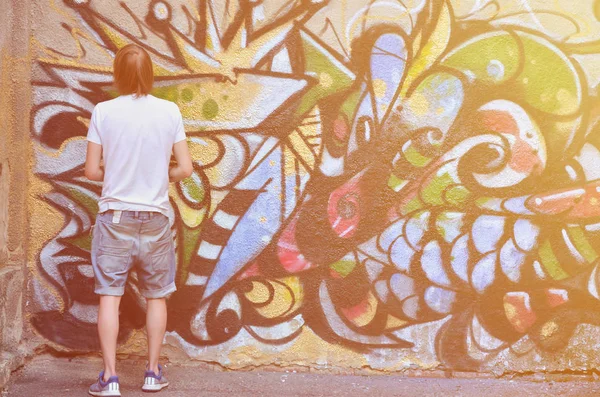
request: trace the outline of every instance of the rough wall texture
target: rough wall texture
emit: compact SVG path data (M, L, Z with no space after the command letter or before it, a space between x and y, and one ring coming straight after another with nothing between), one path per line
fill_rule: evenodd
M30 129L35 163L31 170L31 321L38 333L57 349L78 352L98 350L95 323L97 304L89 259L90 237L100 186L83 178L84 137L94 103L112 98L110 66L115 52L126 43L139 43L150 51L156 64L156 95L176 102L182 111L196 168L193 177L171 188L173 228L178 248L178 292L169 300L168 352L176 359L213 361L232 368L270 364L351 369L367 367L385 371L413 368L439 368L488 372L585 370L600 367L600 313L598 264L600 245L600 116L597 89L600 72L600 4L596 1L477 0L331 1L229 0L197 1L33 0L35 19L31 36L33 100ZM132 282L123 303L120 337L122 352L143 352L144 303Z
M0 264L0 388L4 385L11 370L22 362L22 352L19 347L23 332L23 292L25 287L27 234L27 182L30 169L28 162L30 149L29 128L30 79L29 42L29 3L14 1L2 8L7 22L0 25Z

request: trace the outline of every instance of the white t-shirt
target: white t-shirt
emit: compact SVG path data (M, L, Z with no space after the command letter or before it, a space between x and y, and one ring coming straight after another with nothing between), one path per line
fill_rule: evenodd
M169 186L168 170L174 144L186 139L181 113L176 104L150 95L138 97L131 95L125 95L96 105L93 111L87 137L88 141L102 145L104 164L104 182L101 197L98 204L100 213L110 210L145 211L159 212L168 216L170 206L168 194Z

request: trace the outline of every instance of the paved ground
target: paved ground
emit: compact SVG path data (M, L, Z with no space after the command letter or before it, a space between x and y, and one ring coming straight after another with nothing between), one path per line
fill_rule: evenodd
M169 365L167 371L172 385L159 396L253 396L404 396L483 396L487 395L519 397L526 396L591 396L600 394L600 383L582 380L536 382L523 380L423 378L384 375L358 376L284 372L222 372L183 366ZM79 358L73 359L45 357L37 357L24 368L13 374L7 389L1 393L3 397L84 396L100 365L99 358ZM143 364L135 362L120 362L121 374L121 388L123 396L147 396L139 390L141 377L139 369Z

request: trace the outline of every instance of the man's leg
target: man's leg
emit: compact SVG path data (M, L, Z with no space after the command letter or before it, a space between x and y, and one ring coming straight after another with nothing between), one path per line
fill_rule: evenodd
M104 381L106 381L112 376L116 376L116 354L117 340L119 329L119 307L121 296L110 296L104 295L100 297L100 302L98 316L98 329L104 364Z
M148 369L155 372L157 374L159 373L158 364L161 349L166 329L167 315L166 298L153 299L147 298L147 313L146 322L148 342Z

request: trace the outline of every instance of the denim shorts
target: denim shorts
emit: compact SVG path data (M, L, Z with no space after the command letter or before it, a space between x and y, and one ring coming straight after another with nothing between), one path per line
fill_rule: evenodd
M95 277L95 293L101 295L123 296L129 272L133 269L137 270L138 286L141 294L147 298L165 298L176 290L175 282L176 264L174 242L168 217L157 212L117 211L108 211L97 215L96 222L93 231L91 259Z

